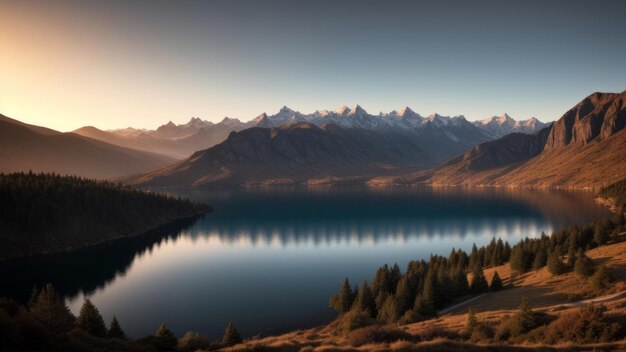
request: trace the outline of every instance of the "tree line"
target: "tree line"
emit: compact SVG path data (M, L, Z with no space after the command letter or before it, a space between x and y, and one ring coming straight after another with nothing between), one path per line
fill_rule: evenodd
M373 320L391 323L406 324L428 319L436 315L437 311L463 296L499 290L503 288L503 282L496 270L488 282L483 270L509 262L512 272L521 273L546 267L555 276L571 270L582 276L589 277L594 288L601 290L606 289L612 280L607 267L593 268L593 263L583 252L606 243L624 231L626 225L623 209L615 215L586 225L573 225L554 232L549 236L544 233L538 238L524 238L512 247L506 242L493 238L489 244L479 248L474 244L469 254L460 249L453 249L448 256L431 255L429 259L409 262L403 274L398 265L384 265L377 270L370 285L366 280L361 286L352 287L347 277L338 292L332 295L329 301L329 306L341 314L352 313L354 327L367 324Z
M107 351L111 350L122 351L194 351L200 349L209 350L222 348L242 342L241 335L230 321L221 340L212 340L200 333L189 331L178 340L174 334L164 323L159 326L154 335L150 335L134 340L127 336L117 318L114 315L108 329L98 309L89 299L85 299L78 316L74 316L52 285L49 284L40 289L34 287L27 305L22 306L12 300L0 299L0 350L7 351L21 350L48 351Z
M0 174L0 242L0 259L42 253L72 247L78 247L112 238L143 232L169 221L209 211L211 207L179 198L175 198L157 193L141 191L118 183L92 180L75 176L64 176L42 173L22 173Z

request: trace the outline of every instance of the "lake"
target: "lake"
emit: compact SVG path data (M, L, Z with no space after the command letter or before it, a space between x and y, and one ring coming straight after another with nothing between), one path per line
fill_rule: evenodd
M191 190L171 192L216 206L215 212L192 221L183 221L146 234L71 253L46 256L0 263L0 274L4 278L0 294L24 301L33 286L51 282L61 291L74 314L78 314L84 297L89 297L100 310L108 325L114 313L129 336L138 337L153 333L162 321L179 336L192 329L214 338L220 338L228 321L232 321L244 336L277 333L292 329L309 327L326 322L337 315L327 307L328 297L339 288L345 277L358 284L371 279L377 267L385 263L397 263L404 269L409 260L426 258L432 253L447 256L453 247L469 251L473 243L485 245L494 237L501 237L512 245L525 236L534 237L572 223L584 223L608 215L608 211L593 202L593 194L584 192L528 190L445 188L370 189L360 188L335 188L303 189L280 188L229 192Z

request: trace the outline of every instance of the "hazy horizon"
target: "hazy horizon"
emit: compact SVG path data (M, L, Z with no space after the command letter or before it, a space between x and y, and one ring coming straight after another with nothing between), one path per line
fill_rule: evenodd
M506 112L518 121L534 117L546 122L554 120L593 91L620 92L626 88L625 46L620 45L626 32L621 20L626 3L615 1L584 2L580 1L528 2L418 2L328 1L306 2L275 0L261 3L241 1L185 2L153 1L115 2L81 1L36 1L0 2L0 113L22 121L67 132L89 124L102 129L133 127L153 129L171 120L180 125L194 116L217 123L226 116L246 121L264 112L272 115L284 105L304 113L359 104L372 115L406 106L421 114L463 115L469 120L479 120Z

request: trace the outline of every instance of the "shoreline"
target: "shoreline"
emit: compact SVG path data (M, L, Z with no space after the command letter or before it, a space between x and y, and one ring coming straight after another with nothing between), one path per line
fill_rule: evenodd
M194 214L189 215L166 220L161 222L154 226L127 234L121 235L119 234L96 241L87 242L77 246L70 246L63 248L44 251L36 253L32 253L24 255L18 255L0 256L0 265L4 262L15 260L23 260L31 258L42 257L74 252L87 249L91 247L102 245L116 241L144 235L153 231L157 231L161 228L166 227L180 221L189 220L201 217L214 211L209 205L208 208L199 211ZM106 237L107 234L103 235Z

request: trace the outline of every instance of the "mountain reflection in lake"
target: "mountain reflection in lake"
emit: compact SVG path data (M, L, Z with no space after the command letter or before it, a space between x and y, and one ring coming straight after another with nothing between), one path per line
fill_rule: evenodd
M77 313L86 295L99 307L108 323L114 313L130 335L136 337L151 333L163 321L179 335L188 330L198 331L213 337L219 337L228 321L232 320L244 335L271 333L319 324L335 316L327 307L328 296L339 287L344 277L348 276L354 284L370 279L378 265L397 262L403 269L409 260L425 258L431 253L447 255L453 247L469 250L472 244L486 244L494 237L501 237L512 244L522 237L535 236L572 223L585 223L609 214L606 210L594 203L592 194L580 192L523 190L446 188L386 189L321 188L304 190L298 189L251 190L234 192L199 191L179 191L175 193L214 205L216 211L195 221L182 222L139 237L118 241L78 252L0 263L0 274L6 279L0 294L24 300L33 285L51 282L63 292L73 312Z

